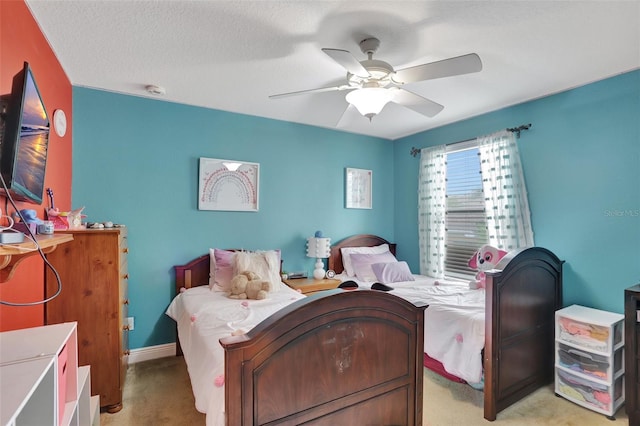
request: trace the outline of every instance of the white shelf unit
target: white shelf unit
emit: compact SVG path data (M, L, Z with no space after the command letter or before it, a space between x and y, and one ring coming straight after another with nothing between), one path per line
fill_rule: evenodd
M99 401L100 396L98 395L91 396L91 385L90 366L80 366L78 369L78 382L80 387L78 393L78 419L79 426L89 425L94 426L99 425L99 416L100 412Z
M614 414L625 401L624 367L624 315L576 305L556 311L555 320L555 393L577 404L605 415L614 420Z
M0 365L0 385L2 392L0 399L0 420L2 425L12 426L19 425L56 425L57 414L56 401L52 396L56 391L55 366L55 356L43 356L41 358Z
M1 426L82 426L99 424L99 414L91 403L89 366L78 367L76 322L71 322L4 332L0 333L0 422Z

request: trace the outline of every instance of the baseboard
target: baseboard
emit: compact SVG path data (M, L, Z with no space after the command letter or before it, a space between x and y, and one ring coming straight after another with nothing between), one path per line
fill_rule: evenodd
M129 364L133 364L139 362L166 357L175 356L176 352L176 345L177 344L173 343L166 344L146 347L135 349L130 350L130 352L128 360Z

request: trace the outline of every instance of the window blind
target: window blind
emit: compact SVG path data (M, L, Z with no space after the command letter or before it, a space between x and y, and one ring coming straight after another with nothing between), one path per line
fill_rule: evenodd
M483 192L480 168L479 151L476 140L447 146L445 237L445 256L444 263L445 275L454 278L471 279L477 272L468 267L468 261L481 245L488 244L487 222L485 210L485 198Z

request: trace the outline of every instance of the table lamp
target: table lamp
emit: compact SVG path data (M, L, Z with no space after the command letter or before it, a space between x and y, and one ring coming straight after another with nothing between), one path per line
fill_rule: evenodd
M323 260L322 259L330 257L330 238L323 237L321 231L317 231L314 237L309 237L307 240L307 257L316 258L315 268L313 272L313 277L318 280L323 279L325 275Z

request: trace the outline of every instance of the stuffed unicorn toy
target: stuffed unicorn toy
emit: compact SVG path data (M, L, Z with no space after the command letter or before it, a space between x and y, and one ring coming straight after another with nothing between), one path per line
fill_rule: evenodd
M468 262L468 266L473 269L478 271L474 280L470 280L469 287L471 289L485 288L486 284L486 274L484 272L495 268L498 263L508 252L501 250L489 245L483 245L470 259Z

